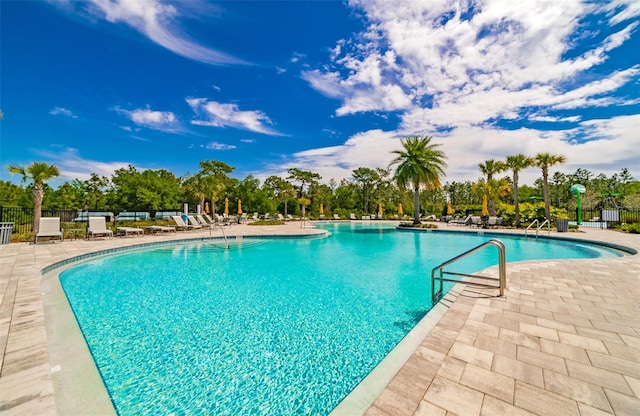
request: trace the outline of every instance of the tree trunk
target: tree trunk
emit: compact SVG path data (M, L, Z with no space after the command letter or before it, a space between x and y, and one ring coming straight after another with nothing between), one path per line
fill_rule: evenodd
M515 224L516 228L520 228L520 217L519 202L518 181L518 173L514 171L513 179L514 185L514 197L515 219Z
M420 208L419 193L420 191L418 186L414 190L414 224L421 224L420 217Z
M41 216L43 196L44 191L42 187L35 183L32 191L34 204L33 213L33 230L36 234L39 230L39 224Z
M284 214L286 217L287 213L287 202L288 202L286 198L285 197L284 204Z
M549 222L551 221L550 216L550 201L549 197L548 176L548 171L547 169L543 169L543 194L545 209L545 217Z

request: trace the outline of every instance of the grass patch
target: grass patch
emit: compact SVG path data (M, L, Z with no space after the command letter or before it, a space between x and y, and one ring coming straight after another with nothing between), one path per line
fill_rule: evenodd
M408 228L432 229L437 229L438 227L437 225L432 223L420 224L414 224L410 222L403 222L399 224L399 227Z
M284 225L284 221L276 220L258 220L247 224L253 226L261 226L280 225Z

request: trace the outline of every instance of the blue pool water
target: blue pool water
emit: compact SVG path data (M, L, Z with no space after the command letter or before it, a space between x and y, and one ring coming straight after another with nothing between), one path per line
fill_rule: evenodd
M428 311L431 301L430 271L436 265L491 238L473 234L400 232L381 224L321 224L333 234L325 239L247 239L233 242L227 251L220 242L175 244L93 259L61 273L60 280L117 411L123 415L154 414L198 414L239 415L328 414L394 347ZM556 241L500 237L507 247L507 261L615 256L612 251L593 246ZM473 272L495 264L497 257L493 248L479 252L459 265L456 271Z

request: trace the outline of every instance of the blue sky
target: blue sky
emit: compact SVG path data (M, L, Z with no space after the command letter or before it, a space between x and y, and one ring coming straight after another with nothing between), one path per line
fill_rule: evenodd
M610 175L626 167L640 180L640 2L633 0L586 2L577 0L393 1L280 1L168 2L153 0L98 0L77 2L65 1L3 1L0 5L0 105L5 117L0 123L0 179L19 182L20 178L7 172L7 165L44 161L57 165L63 173L59 181L88 178L91 173L110 176L115 169L132 165L139 169L167 169L179 176L196 173L202 160L220 160L236 168L232 177L284 175L291 166L320 173L324 182L346 178L358 167L387 167L403 136L430 134L448 156L447 182L479 179L478 163L518 153L532 155L543 151L567 156L567 163L551 169L571 174L579 168ZM531 184L541 174L534 168L521 173L521 182Z

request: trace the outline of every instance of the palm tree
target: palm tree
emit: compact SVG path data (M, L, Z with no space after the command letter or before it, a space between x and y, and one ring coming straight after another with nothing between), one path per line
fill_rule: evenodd
M549 221L551 221L550 214L550 205L549 190L548 179L549 167L557 164L561 164L565 163L566 159L565 155L555 155L548 153L540 153L535 156L535 165L541 168L542 172L543 180L543 195L545 207L545 218Z
M483 175L486 175L487 183L489 186L493 180L493 175L497 174L507 169L505 165L502 161L496 161L491 159L484 162L484 164L479 164L478 166ZM494 198L489 198L488 203L488 210L490 216L496 216L496 206Z
M515 224L516 228L520 228L520 220L519 199L518 188L519 172L524 169L531 167L535 165L535 161L533 158L526 156L522 154L515 154L507 157L505 165L508 168L512 170L513 174L514 197L515 217Z
M398 164L394 176L399 185L404 188L411 187L414 192L414 203L415 207L414 216L414 224L420 224L420 209L419 192L422 185L432 189L439 189L441 186L440 176L444 176L444 169L447 165L445 161L446 155L442 151L437 149L440 145L431 143L432 137L428 136L421 138L417 136L412 136L401 140L403 150L395 150L391 152L398 155L391 163L390 165Z
M60 171L56 166L41 162L34 162L27 167L11 165L8 168L11 173L22 175L22 183L31 180L33 187L32 191L34 204L33 213L33 228L34 232L38 231L44 193L44 184L50 179L60 175Z

